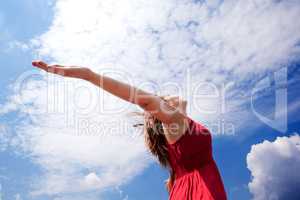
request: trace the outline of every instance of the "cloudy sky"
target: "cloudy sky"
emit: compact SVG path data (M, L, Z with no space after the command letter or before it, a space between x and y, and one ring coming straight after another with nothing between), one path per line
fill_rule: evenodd
M221 172L229 199L279 200L284 199L295 200L299 199L300 143L299 107L300 53L300 3L296 0L277 1L273 0L213 0L209 1L191 0L122 0L12 0L0 2L0 58L1 62L0 87L0 199L67 200L97 199L104 200L167 199L168 195L164 187L164 181L168 175L147 152L143 142L142 129L132 127L143 119L129 114L140 109L98 89L88 82L47 74L31 67L31 59L42 59L50 63L83 66L158 94L170 94L179 95L188 100L188 115L209 127L214 137L214 156Z

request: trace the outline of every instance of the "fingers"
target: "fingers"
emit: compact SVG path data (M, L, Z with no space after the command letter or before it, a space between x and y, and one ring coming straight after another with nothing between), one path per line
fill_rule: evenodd
M37 61L33 61L32 64L34 66L44 70L47 72L54 73L62 75L64 74L64 70L62 65L49 65L46 63L42 61L38 60Z
M44 61L36 60L38 61L33 61L32 64L34 66L42 69L47 71L48 66L47 63L43 62Z

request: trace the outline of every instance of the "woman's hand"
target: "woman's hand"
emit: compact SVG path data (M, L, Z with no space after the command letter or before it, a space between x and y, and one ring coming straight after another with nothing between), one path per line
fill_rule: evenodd
M48 64L42 61L34 61L33 60L32 65L45 71L48 72L60 75L62 76L75 78L86 79L91 71L89 68L73 66L52 65L48 65Z

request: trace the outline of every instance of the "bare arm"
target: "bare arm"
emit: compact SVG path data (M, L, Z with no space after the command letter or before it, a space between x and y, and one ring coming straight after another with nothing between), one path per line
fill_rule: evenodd
M168 124L172 123L176 123L179 125L183 125L184 115L176 109L170 105L157 95L149 93L140 89L122 82L113 79L109 77L98 74L87 68L77 67L73 66L69 67L58 65L54 65L50 66L45 63L41 61L36 61L31 64L48 72L49 72L65 76L67 77L78 78L88 81L95 85L116 96L124 100L134 104L138 105L146 111L150 113L159 119L164 123Z
M170 106L160 97L154 94L152 94L140 89L122 82L118 81L106 76L103 76L92 71L90 71L84 79L88 81L110 93L124 100L132 103L138 105L146 111L150 112L156 117L165 123L172 123L176 122L180 119L181 115L177 110Z

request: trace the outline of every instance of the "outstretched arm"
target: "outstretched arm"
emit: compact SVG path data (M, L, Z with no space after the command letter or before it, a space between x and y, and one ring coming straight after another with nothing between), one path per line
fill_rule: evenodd
M140 89L122 82L115 80L109 77L98 74L87 68L73 66L67 67L59 65L48 65L41 61L36 61L32 63L34 67L35 66L48 72L58 74L63 76L82 79L90 82L95 85L116 96L124 100L138 105L146 111L149 112L163 122L168 124L172 123L176 123L180 126L183 125L184 115L183 113L179 112L179 110L171 106L164 100L160 97L154 94L152 94Z

